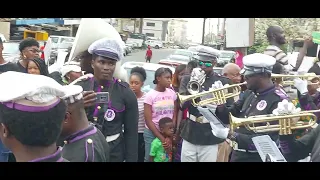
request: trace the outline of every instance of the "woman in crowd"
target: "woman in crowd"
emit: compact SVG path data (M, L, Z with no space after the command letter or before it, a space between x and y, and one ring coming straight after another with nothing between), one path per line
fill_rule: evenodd
M177 97L176 93L170 88L172 76L172 71L168 68L158 68L155 73L155 80L152 82L156 85L155 89L150 90L146 95L144 102L144 111L146 127L144 131L145 151L145 162L149 162L149 158L151 145L152 142L157 136L163 144L163 147L168 150L172 150L172 140L168 138L164 138L164 136L160 133L159 128L159 121L161 118L168 117L172 119L175 125L176 123L177 105L176 101Z
M40 75L49 76L49 74L48 69L45 63L46 62L39 58L33 58L35 59L30 59L28 63L26 68L28 73L31 74L35 74Z
M146 93L141 90L141 89L146 79L146 72L144 68L140 67L133 67L131 71L129 83L131 89L135 94L137 98L138 104L139 113L138 130L138 162L144 162L145 150L145 144L143 136L144 131L145 127L144 108L144 101Z
M184 64L182 64L178 66L175 69L175 73L173 74L172 85L172 86L176 92L178 92L182 76L183 76L186 70L186 67L188 67Z
M39 57L40 50L38 41L33 38L27 38L23 40L22 40L19 45L20 56L20 60L17 63L20 72L28 73L27 72L27 67L29 60L34 59Z

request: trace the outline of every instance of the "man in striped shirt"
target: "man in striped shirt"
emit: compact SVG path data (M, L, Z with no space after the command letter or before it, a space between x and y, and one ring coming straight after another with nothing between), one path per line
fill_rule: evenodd
M276 66L282 66L282 70L281 70L280 74L285 74L289 69L285 66L290 64L288 62L288 57L286 53L281 50L280 47L285 44L286 44L286 41L284 31L281 27L277 26L271 26L267 29L266 34L270 45L268 46L264 52L264 54L266 54L274 57L277 61L275 65ZM301 48L296 62L296 67L292 70L297 71L300 66L305 55L306 55L309 42L307 39L304 44L303 48ZM272 72L275 73L277 72Z

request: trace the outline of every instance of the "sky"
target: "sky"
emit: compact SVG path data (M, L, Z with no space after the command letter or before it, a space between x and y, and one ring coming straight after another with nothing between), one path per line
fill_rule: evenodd
M201 43L202 39L203 20L203 18L183 18L188 21L187 26L187 33L188 39L192 40L192 42L199 43ZM206 27L205 34L209 34L209 30L215 34L217 34L217 30L218 18L208 18L206 21ZM220 21L222 21L222 18L220 18ZM211 27L210 29L208 28ZM210 23L210 27L209 25Z

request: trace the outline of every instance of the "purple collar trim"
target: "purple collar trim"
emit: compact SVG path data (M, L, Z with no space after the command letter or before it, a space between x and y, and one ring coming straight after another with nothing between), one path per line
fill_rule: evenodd
M20 104L13 102L7 102L1 103L4 105L8 108L15 109L20 111L29 112L42 112L47 111L54 107L58 104L59 104L60 100L60 99L58 100L54 103L50 105L46 106L29 106Z
M60 146L55 153L51 155L44 157L36 159L29 161L30 162L63 162L64 160L61 153L62 152L62 148Z
M97 130L94 126L90 125L89 127L83 130L77 132L71 135L66 138L67 144L75 142L81 139L86 138L86 137L96 133L97 131Z

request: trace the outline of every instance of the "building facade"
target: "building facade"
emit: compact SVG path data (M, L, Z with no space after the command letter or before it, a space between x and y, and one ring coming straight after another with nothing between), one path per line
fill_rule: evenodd
M168 35L166 39L166 41L178 43L187 43L187 23L189 22L181 18L173 18L175 19L171 19L168 24Z
M145 36L156 38L156 39L164 41L166 39L168 23L171 20L168 18L144 18L143 20L143 24L142 33L145 34L147 35Z

